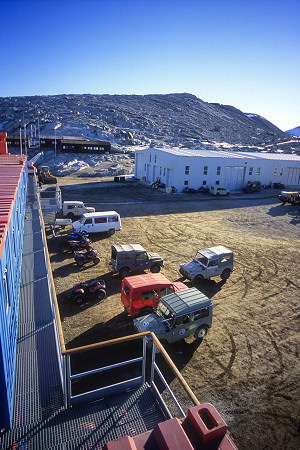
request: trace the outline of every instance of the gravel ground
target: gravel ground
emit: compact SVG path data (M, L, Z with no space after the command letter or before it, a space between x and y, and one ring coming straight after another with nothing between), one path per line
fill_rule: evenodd
M122 216L122 230L111 237L100 235L92 235L93 245L99 252L102 261L97 265L87 265L80 269L74 264L71 254L60 251L64 237L63 233L54 238L49 234L48 241L50 256L60 309L64 335L67 349L134 333L131 319L125 315L120 299L121 279L109 272L110 246L117 243L140 243L148 250L157 251L165 260L164 274L171 280L181 279L178 270L180 263L190 260L197 250L219 244L225 245L235 252L235 271L226 283L217 278L204 282L201 290L214 301L213 326L200 346L190 338L167 347L168 353L200 401L213 403L224 417L239 449L300 449L298 426L300 420L299 333L300 316L299 295L299 258L300 246L299 231L300 213L299 206L283 206L277 202L278 191L268 189L257 194L239 195L218 199L202 194L168 194L139 183L116 183L96 179L88 181L65 176L59 180L64 200L80 200L95 206L97 210L117 210ZM74 282L92 280L99 277L106 280L108 296L101 302L88 302L81 306L74 306L67 297Z

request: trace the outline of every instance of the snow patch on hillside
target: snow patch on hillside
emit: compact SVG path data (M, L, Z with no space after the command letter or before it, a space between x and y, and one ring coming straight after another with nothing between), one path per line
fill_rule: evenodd
M43 152L43 156L35 163L36 167L39 168L43 165L49 166L50 172L56 176L62 176L75 175L81 177L110 177L122 175L132 175L134 172L134 156L127 154L94 155L92 154L56 153L50 150Z

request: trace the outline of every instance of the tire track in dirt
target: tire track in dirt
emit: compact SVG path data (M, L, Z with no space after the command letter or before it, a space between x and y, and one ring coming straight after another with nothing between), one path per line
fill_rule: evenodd
M250 341L248 337L248 335L244 334L248 351L250 363L249 362L249 367L246 375L247 377L248 379L249 377L253 367L253 352L252 347Z
M174 250L167 245L166 241L166 237L165 233L161 229L161 222L158 230L155 223L155 227L151 226L151 232L148 226L147 227L140 222L137 222L142 232L145 236L150 246L152 245L158 250L159 248L169 254L172 254L181 258L185 258L185 255L179 252ZM182 239L176 242L177 246L176 248L181 247L182 242L186 242L186 236L182 232ZM163 243L157 239L158 233L162 237ZM174 241L174 238L169 239L171 242Z
M229 338L231 346L230 355L228 363L226 365L222 362L221 362L219 358L215 353L213 346L211 346L208 342L206 345L210 353L212 360L221 368L222 372L223 373L221 373L215 377L215 379L219 379L224 377L226 376L230 377L234 377L234 376L231 369L234 363L236 357L237 349L233 335L226 326L222 325L227 334Z
M300 286L299 285L295 283L291 280L287 278L285 278L285 279L287 286L291 286L297 289L298 290L300 290Z
M282 374L284 370L284 366L282 354L275 340L266 326L262 325L262 328L264 331L268 336L271 343L277 355L279 363L279 369L277 372L278 374Z
M298 424L290 415L278 412L277 410L271 411L265 411L267 410L253 412L253 408L249 408L234 414L235 418L234 424L232 425L231 432L235 439L235 432L245 437L244 441L242 441L239 447L242 450L247 450L250 448L253 450L295 450L299 448L299 437L296 432ZM265 437L263 447L262 444L262 440L253 440L253 436L258 436L259 434ZM282 425L273 427L272 424ZM250 423L252 426L248 427Z

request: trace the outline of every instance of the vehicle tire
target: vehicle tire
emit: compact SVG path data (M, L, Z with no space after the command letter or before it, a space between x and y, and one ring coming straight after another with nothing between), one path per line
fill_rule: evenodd
M106 296L106 291L103 289L101 289L97 291L97 296L98 300L103 300Z
M77 265L80 267L81 267L85 264L84 263L83 259L78 259L77 261Z
M231 273L232 272L228 269L226 269L222 272L221 277L221 278L224 282L226 280L230 277Z
M94 258L93 262L95 265L99 263L100 262L100 258L96 257L97 258Z
M193 283L196 285L199 285L203 283L204 279L202 275L198 275L193 279Z
M161 266L158 264L153 264L150 269L151 272L154 273L159 273L161 269Z
M108 233L111 237L114 233L115 235L115 229L110 229L108 232Z
M87 252L88 251L90 251L94 248L93 247L89 245L89 246L86 247Z
M201 325L196 331L194 336L196 340L200 341L204 340L203 339L206 335L208 331L208 326L206 325Z
M218 191L215 195L219 197L220 197L220 193Z
M69 219L73 220L74 218L74 214L70 212L69 212L66 217Z
M83 303L85 299L84 295L80 294L78 294L74 296L73 301L73 302L77 304L81 304Z
M226 196L230 196L230 192L228 192L227 191Z
M122 268L119 272L119 275L122 279L128 276L129 276L130 272L130 269L125 267L126 268Z
M150 307L145 307L141 309L139 315L139 317L144 316L150 314L154 313L153 312L153 309Z

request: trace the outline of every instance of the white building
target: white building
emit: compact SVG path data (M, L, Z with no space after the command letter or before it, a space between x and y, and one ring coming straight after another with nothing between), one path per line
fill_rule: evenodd
M233 191L242 189L250 181L259 181L264 185L272 185L276 183L281 183L290 188L300 188L300 156L287 154L257 153L203 150L173 149L161 149L149 148L144 150L137 150L135 158L135 177L151 182L158 178L168 187L174 186L179 192L186 186L197 189L201 186L219 186Z

